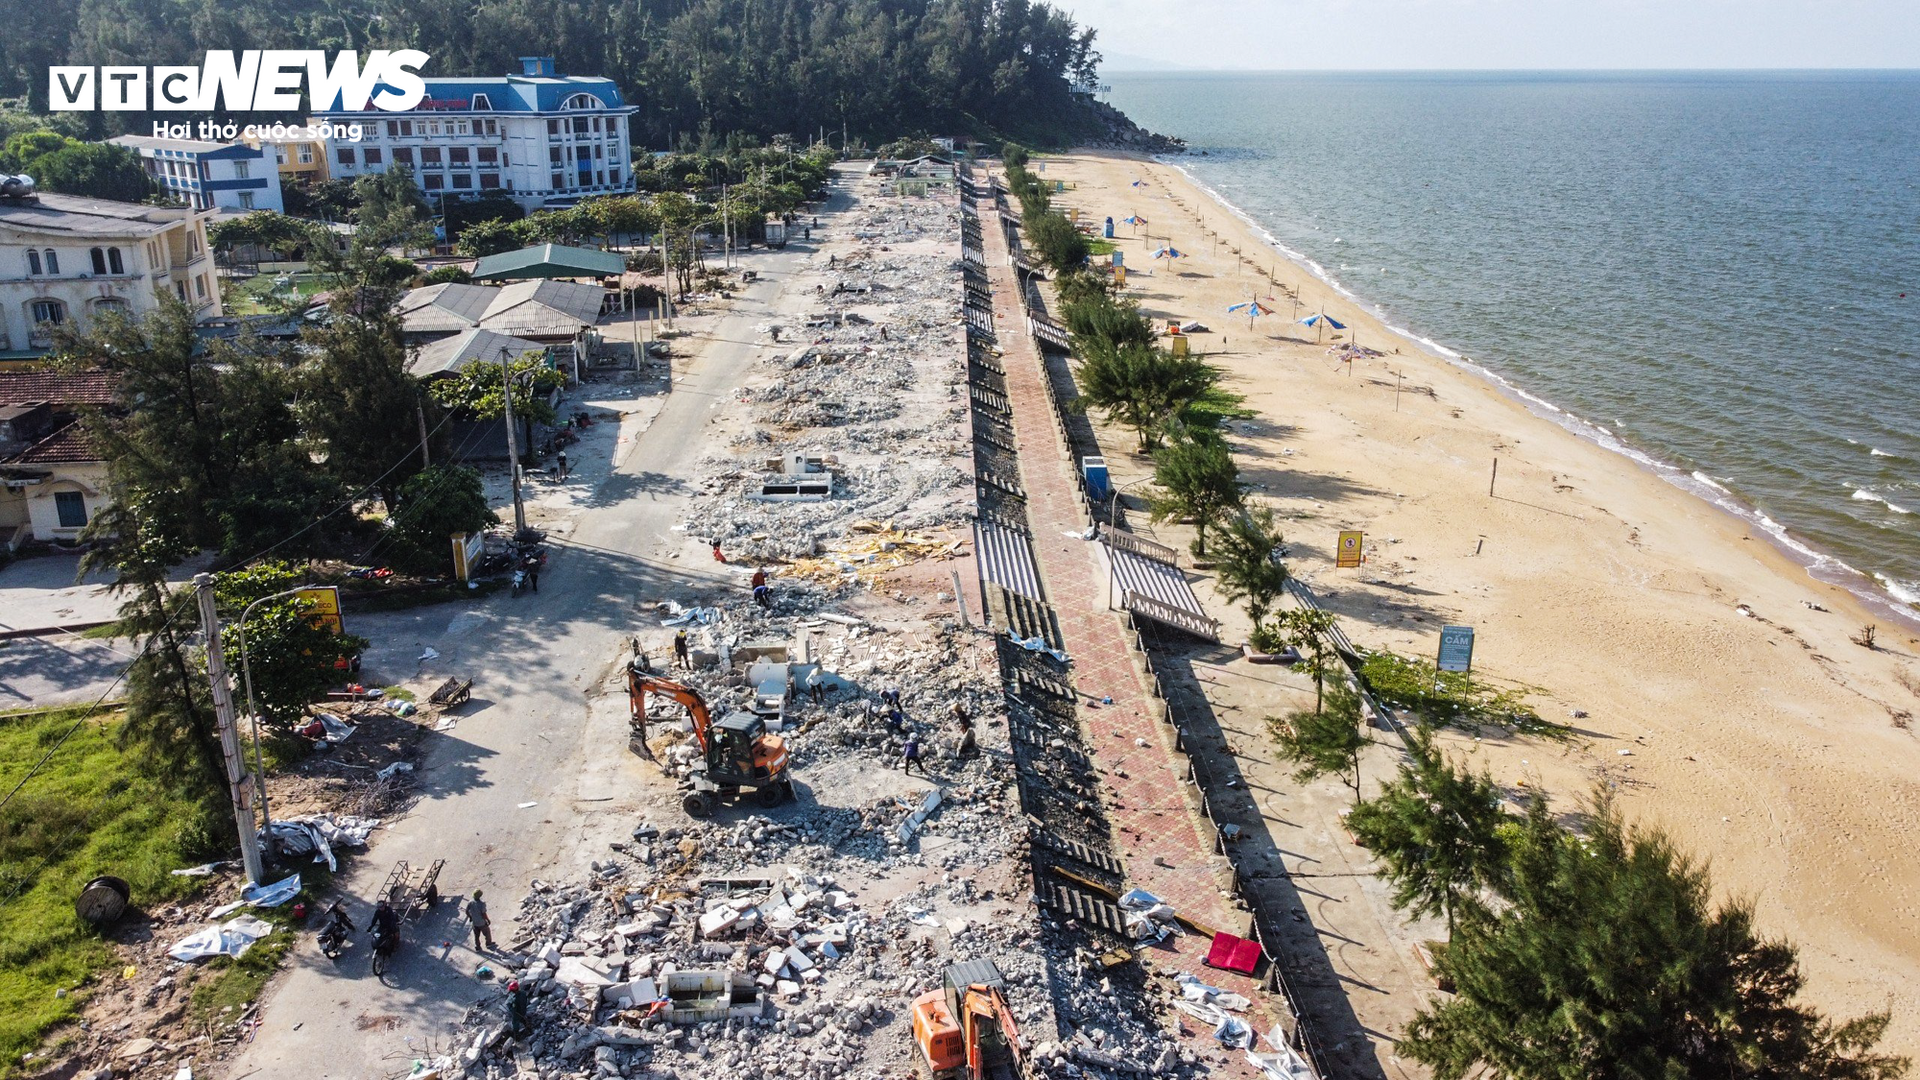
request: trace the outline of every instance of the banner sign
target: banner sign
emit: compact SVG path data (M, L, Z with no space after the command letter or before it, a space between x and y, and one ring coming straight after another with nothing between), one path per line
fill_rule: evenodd
M302 605L305 612L314 625L326 628L336 634L344 633L338 588L330 586L299 590L294 596Z
M1357 568L1363 563L1364 532L1355 531L1341 531L1339 535L1336 562L1336 568Z
M1437 667L1442 671L1467 672L1471 670L1475 633L1471 626L1443 626L1441 631Z

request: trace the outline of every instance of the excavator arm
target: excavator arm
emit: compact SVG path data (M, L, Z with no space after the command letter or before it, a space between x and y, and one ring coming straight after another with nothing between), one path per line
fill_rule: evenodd
M976 983L966 989L962 1008L967 1060L967 1076L980 1080L990 1080L985 1053L985 1040L982 1033L983 1021L997 1027L1010 1055L1010 1071L1002 1074L1023 1080L1028 1074L1017 1025L1006 999L998 989Z
M643 738L647 719L646 706L646 694L651 693L664 697L685 707L690 715L696 739L704 755L709 745L710 714L704 699L697 691L683 684L648 674L630 666L628 674L631 722Z

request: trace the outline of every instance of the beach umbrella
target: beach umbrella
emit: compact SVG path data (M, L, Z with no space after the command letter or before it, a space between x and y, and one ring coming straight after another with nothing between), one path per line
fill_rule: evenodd
M1131 182L1131 186L1135 188L1144 188L1147 183L1143 180L1137 179Z
M1249 328L1252 328L1255 317L1272 314L1273 310L1267 307L1256 300L1251 300L1230 306L1227 313L1234 314L1243 312L1247 314L1249 319Z
M1188 256L1169 245L1156 250L1151 258L1158 259L1164 258L1168 259L1170 265L1174 259L1186 258Z
M1302 324L1314 327L1323 334L1325 328L1329 326L1336 330L1342 330L1347 329L1345 325L1322 312L1301 320Z

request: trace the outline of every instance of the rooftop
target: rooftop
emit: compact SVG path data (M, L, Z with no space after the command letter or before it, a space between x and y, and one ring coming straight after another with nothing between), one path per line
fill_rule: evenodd
M97 462L103 459L80 421L73 421L32 445L10 460L8 464L31 465L65 464Z
M0 371L0 405L23 405L43 402L62 406L111 404L115 399L117 376L105 371L65 372L49 371Z
M10 227L32 232L108 238L151 236L193 216L195 211L182 207L166 207L129 203L43 192L23 199L0 197L0 227Z
M138 150L167 150L200 155L213 154L224 151L233 151L229 156L254 158L261 152L256 149L242 144L233 144L191 139L176 139L137 135L123 135L106 140L110 143Z
M410 373L420 378L456 371L476 361L498 361L503 350L510 356L517 357L524 353L545 349L540 343L475 327L453 336L436 340L422 347L407 367Z
M453 333L480 327L503 334L542 338L568 338L597 322L605 293L600 285L548 280L524 280L503 286L443 284L411 290L396 307L404 330L411 334Z
M625 260L616 254L599 250L550 244L543 244L483 257L479 260L472 276L475 280L508 278L513 279L589 277L602 278L620 275L625 269Z

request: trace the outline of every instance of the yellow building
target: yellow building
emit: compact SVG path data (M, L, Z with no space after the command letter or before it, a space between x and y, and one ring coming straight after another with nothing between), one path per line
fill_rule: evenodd
M274 141L255 137L242 140L248 145L258 147L264 142L270 142L275 158L279 175L283 185L289 182L308 184L324 182L330 178L325 142L317 140L296 140Z

